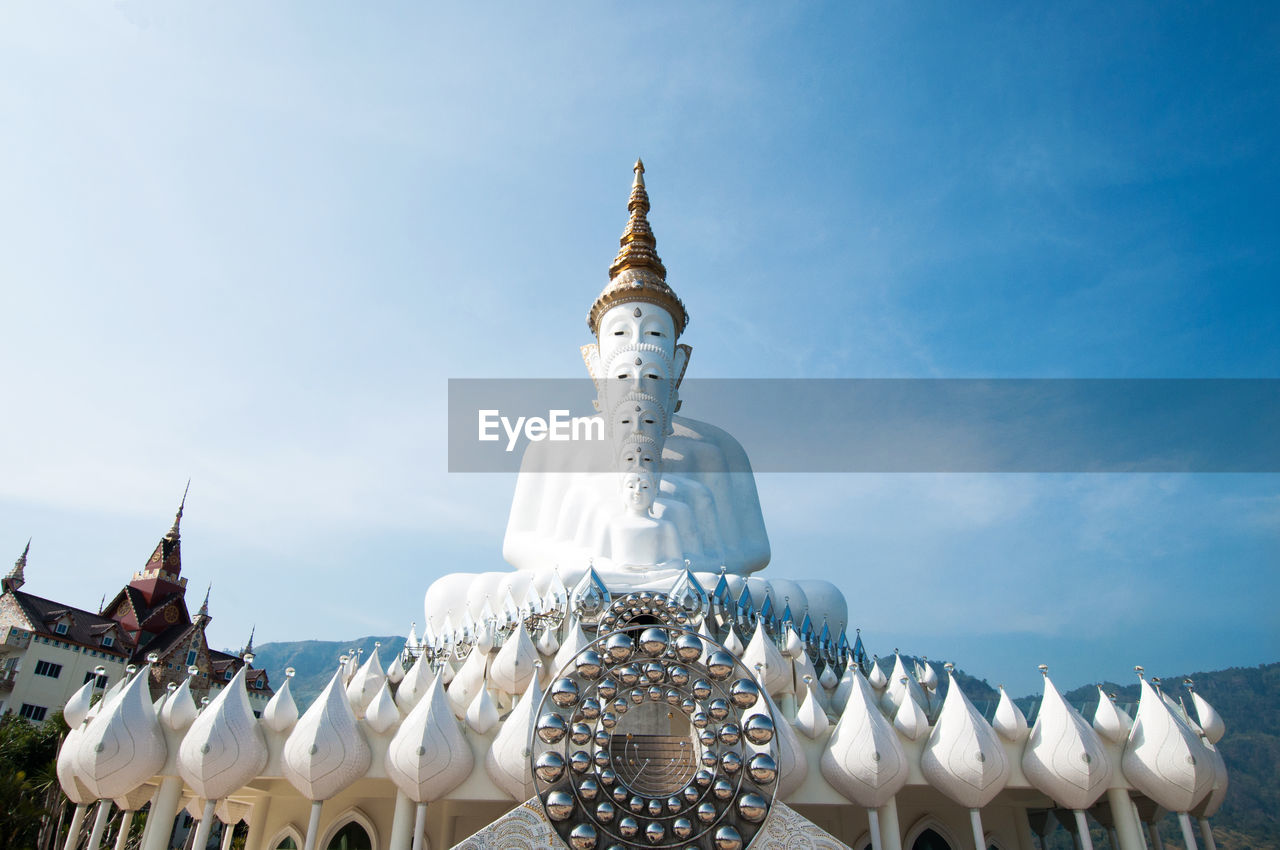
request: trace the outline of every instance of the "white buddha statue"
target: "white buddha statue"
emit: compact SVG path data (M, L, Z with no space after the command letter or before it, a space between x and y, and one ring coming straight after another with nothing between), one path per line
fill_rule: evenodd
M596 390L595 406L605 425L606 440L529 443L517 480L502 552L515 571L448 575L435 582L426 595L426 616L433 630L448 620L456 625L466 610L475 619L487 603L493 608L508 596L519 601L530 591L544 594L556 575L570 588L593 566L613 594L638 589L667 592L688 566L708 591L715 585L722 570L735 596L748 586L757 607L770 593L778 610L788 601L798 621L808 609L816 624L826 617L834 629L848 621L844 596L827 581L762 580L751 575L770 563L770 549L755 483L745 451L729 433L707 423L679 416L679 390L692 349L678 340L690 321L685 307L668 283L647 218L649 204L641 163L637 162L628 206L630 214L608 284L592 306L587 322L597 341L580 349Z
M626 510L611 520L608 534L609 556L613 564L620 569L649 572L656 567L683 567L683 549L677 527L668 518L652 515L651 509L655 501L657 488L653 474L644 468L623 473L621 482Z
M678 391L692 348L676 341L689 322L686 309L669 285L646 217L649 207L641 163L637 163L629 204L630 219L622 237L620 251L610 269L610 281L592 308L587 322L598 340L581 351L597 390L596 406L605 420L606 441L575 443L578 471L564 472L563 447L534 442L525 453L504 542L504 558L518 569L560 568L576 574L590 563L605 577L611 570L690 563L694 570L716 574L721 566L739 576L764 568L771 554L752 473L742 446L722 429L674 414L679 407ZM653 509L640 521L618 495L617 474L638 469L648 470L656 487ZM629 539L627 530L650 539L649 522L664 523L663 539L675 533L680 552ZM637 556L648 550L647 562L637 564Z

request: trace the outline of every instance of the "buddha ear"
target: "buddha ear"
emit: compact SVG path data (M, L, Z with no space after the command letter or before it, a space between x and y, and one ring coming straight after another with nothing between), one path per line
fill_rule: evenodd
M671 388L671 397L672 403L670 407L672 416L681 409L682 402L679 398L679 389L687 369L692 350L691 346L684 344L678 344L674 351L672 372L674 377L674 382ZM668 433L672 433L672 428L669 416Z
M603 368L601 362L598 343L591 343L580 347L580 351L589 374L595 387L597 396L593 401L593 407L598 413L601 409L599 397L603 390L602 382L603 378Z
M677 345L674 355L673 372L676 377L675 386L677 390L682 382L687 369L692 350L690 345L681 343Z

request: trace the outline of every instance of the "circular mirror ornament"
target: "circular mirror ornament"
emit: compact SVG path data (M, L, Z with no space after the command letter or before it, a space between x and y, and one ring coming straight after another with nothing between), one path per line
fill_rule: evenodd
M530 756L536 790L552 827L570 848L652 847L679 850L686 848L747 848L766 820L776 794L778 755L774 720L750 671L721 645L691 630L661 593L632 593L615 601L603 618L596 638L562 666L537 708Z

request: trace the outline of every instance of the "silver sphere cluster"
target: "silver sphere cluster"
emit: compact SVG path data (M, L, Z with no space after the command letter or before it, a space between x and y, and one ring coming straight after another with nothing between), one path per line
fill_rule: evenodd
M623 629L639 618L658 621L662 625L696 628L701 619L701 611L691 611L676 604L663 593L647 591L631 592L615 600L598 620L597 633L603 635L618 629Z
M778 773L774 719L752 674L723 647L664 617L651 603L663 594L647 594L613 620L625 624L601 635L569 661L553 681L539 706L531 756L535 785L547 815L558 834L572 850L619 850L637 846L707 850L744 850L765 821L774 798ZM627 731L627 726L652 724L655 716L690 732L667 735Z

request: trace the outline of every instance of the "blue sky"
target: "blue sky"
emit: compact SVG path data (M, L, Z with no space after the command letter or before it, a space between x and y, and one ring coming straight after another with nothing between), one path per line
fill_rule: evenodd
M183 558L194 586L213 580L214 643L237 647L255 622L260 641L401 632L420 615L421 592L440 573L499 568L511 477L446 474L443 401L449 377L577 377L588 309L617 246L634 157L645 157L659 251L691 313L692 375L703 377L1274 377L1280 375L1278 259L1280 16L1273 6L836 4L577 4L438 8L124 2L7 4L0 12L0 322L0 555L34 538L28 589L92 608L140 566L168 524L187 478L192 477ZM903 647L1029 692L1043 660L1065 685L1125 676L1135 662L1158 674L1277 660L1280 485L1276 476L763 475L758 483L779 573L837 575L872 652Z

